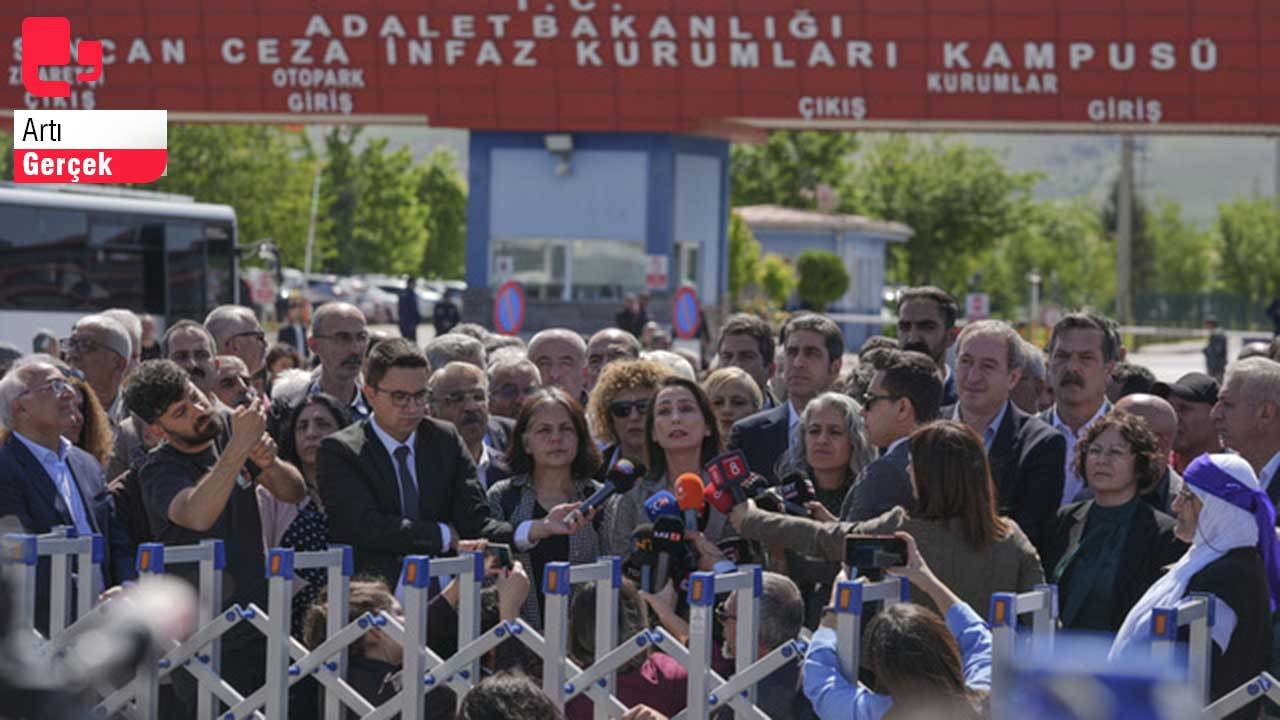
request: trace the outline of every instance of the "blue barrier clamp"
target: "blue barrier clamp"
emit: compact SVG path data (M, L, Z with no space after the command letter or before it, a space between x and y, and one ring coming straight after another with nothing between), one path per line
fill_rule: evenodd
M1152 635L1156 638L1168 640L1176 640L1178 626L1175 609L1163 608L1157 608L1153 610L1152 623Z
M905 603L910 601L910 586L906 576L897 576L899 583L899 602Z
M92 536L92 555L91 559L93 563L100 564L104 561L105 555L105 545L103 535L94 533Z
M1188 595L1195 597L1203 597L1207 602L1207 625L1210 629L1215 626L1216 616L1216 604L1215 597L1212 593L1198 592L1193 592Z
M10 560L16 563L28 565L34 565L38 562L37 536L32 534L12 533L6 535L6 539L15 543Z
M1013 627L1016 622L1016 615L1014 611L1016 606L1016 594L1008 592L992 593L989 616L991 627Z
M411 555L405 557L402 567L401 580L402 584L408 587L421 588L429 588L430 580L429 557L421 555Z
M226 557L224 541L220 539L204 540L203 542L208 543L212 546L214 555L213 562L214 569L220 571L225 569L226 565Z
M763 591L762 572L762 568L759 566L754 566L752 569L753 576L752 581L752 595L755 599L761 597Z
M568 595L572 588L570 562L553 562L546 565L544 569L543 580L543 589L544 595Z
M617 589L621 587L622 573L622 564L621 557L617 556L611 556L607 559L611 562L611 589Z
M268 551L266 578L279 577L289 580L294 580L294 550L286 548L273 548Z
M164 545L160 543L143 543L138 546L136 568L139 573L162 574L165 568Z
M483 551L476 551L471 553L474 561L473 572L473 577L475 582L482 582L485 578L485 555Z
M835 612L839 614L846 614L861 615L863 603L863 584L859 581L845 581L837 584L834 606Z
M710 572L699 572L689 575L689 586L687 596L689 606L713 606L715 602L715 574Z

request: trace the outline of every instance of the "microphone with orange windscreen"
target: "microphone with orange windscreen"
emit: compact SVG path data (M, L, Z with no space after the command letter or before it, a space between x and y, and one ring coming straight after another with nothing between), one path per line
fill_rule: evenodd
M683 511L685 526L686 530L693 532L698 530L698 521L706 503L703 484L700 475L693 473L684 473L677 478L675 485L675 493L679 509Z

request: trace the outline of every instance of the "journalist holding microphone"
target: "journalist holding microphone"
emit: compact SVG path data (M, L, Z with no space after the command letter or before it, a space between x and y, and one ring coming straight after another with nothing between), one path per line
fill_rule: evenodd
M821 627L814 633L803 667L803 689L821 720L878 720L883 717L936 718L976 719L985 717L991 682L992 634L979 615L931 571L911 535L900 531L895 534L907 544L907 565L889 570L907 578L915 590L928 596L939 613L911 602L892 605L875 614L866 629L866 653L880 692L874 692L841 672L837 653L836 616L833 611L824 613ZM848 579L842 570L836 581Z
M936 421L916 430L909 438L907 470L915 500L913 508L896 507L873 519L861 522L817 522L810 519L761 511L752 500L735 506L729 518L743 537L792 550L808 552L832 562L842 560L846 534L885 534L900 531L910 532L942 580L969 606L985 609L993 592L1008 591L1026 592L1045 580L1036 550L1014 521L997 515L995 493L981 439L968 427L953 421ZM912 601L927 605L927 598L913 589Z
M600 463L599 452L591 439L581 407L562 390L550 386L537 391L527 398L518 415L508 451L508 464L514 475L493 485L487 492L488 507L495 518L515 526L515 548L530 573L534 591L526 599L520 616L537 629L541 627L542 576L547 563L565 561L576 564L594 562L600 554L600 538L595 521L596 511L574 512L601 487L592 477Z

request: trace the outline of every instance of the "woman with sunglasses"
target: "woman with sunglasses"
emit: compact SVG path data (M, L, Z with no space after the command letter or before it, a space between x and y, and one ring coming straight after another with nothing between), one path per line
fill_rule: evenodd
M955 421L935 421L916 430L908 437L908 473L915 502L911 508L898 506L875 518L860 522L824 522L758 510L752 500L734 508L729 519L745 538L811 554L829 562L842 562L846 534L889 534L901 531L912 534L922 553L939 576L970 607L987 609L993 591L1026 592L1045 579L1037 551L1014 521L997 514L996 495L982 441L969 427ZM929 598L913 589L912 602L928 605Z
M671 373L663 366L648 360L615 361L606 366L589 398L588 413L595 439L603 445L601 467L595 478L602 480L618 459L624 457L638 463L647 463L645 436L645 416L650 399L661 381Z
M682 377L671 375L662 380L648 407L645 419L646 451L649 463L647 475L612 504L608 528L607 553L626 555L630 548L631 535L637 526L648 521L644 503L651 496L663 490L674 492L676 479L685 473L701 474L705 464L723 452L723 444L709 398L697 383ZM708 507L705 534L712 543L722 538L727 524L725 515Z
M1060 618L1064 628L1116 632L1132 607L1162 574L1165 567L1177 561L1187 547L1175 537L1175 519L1142 502L1139 489L1155 486L1163 473L1158 459L1159 442L1141 418L1115 409L1092 424L1076 448L1075 466L1095 498L1071 504L1061 509L1047 545L1044 566L1050 581L1059 585Z
M576 511L576 504L590 497L600 486L592 477L600 462L600 455L588 432L586 420L578 403L557 387L549 387L533 392L521 408L507 449L507 465L514 474L488 488L487 499L492 516L517 528L528 527L527 535L518 529L514 540L522 562L529 570L534 590L525 600L520 616L534 628L542 628L543 577L546 564L553 562L587 563L596 561L602 551L594 510L584 516ZM553 509L573 503L574 511L563 517Z
M712 403L715 413L721 436L727 438L734 423L761 410L763 406L764 398L760 389L752 377L739 367L724 367L714 371L703 381L703 386Z

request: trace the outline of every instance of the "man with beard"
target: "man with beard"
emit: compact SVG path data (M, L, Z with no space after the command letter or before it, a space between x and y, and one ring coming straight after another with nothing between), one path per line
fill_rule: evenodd
M777 478L775 465L795 440L803 411L809 400L827 391L839 377L843 359L844 339L838 325L825 315L807 313L792 316L782 329L782 348L785 354L783 374L787 400L782 406L751 415L736 422L730 430L729 447L742 449L750 469L775 483Z
M256 491L258 484L283 502L298 503L306 496L303 478L294 466L278 458L275 443L265 431L266 419L259 399L247 407L218 412L178 365L165 359L143 362L129 385L126 401L130 410L146 422L149 430L165 441L150 451L139 472L146 510L154 536L168 546L191 545L209 537L224 541L228 596L220 599L219 608L231 603L264 605L267 599L262 534ZM260 663L243 661L247 657L260 657L266 646L263 636L245 623L223 636L222 678L244 695L263 684L264 670ZM179 681L175 675L177 693L186 699L193 693L189 677Z
M428 396L432 417L452 423L457 430L477 467L478 478L486 491L497 481L510 476L498 451L491 448L485 441L491 422L488 409L488 380L486 375L472 364L463 362L451 362L433 373L428 382ZM503 430L504 437L509 437L514 428L514 422L504 418L492 418Z
M252 385L252 379L243 361L235 356L225 355L215 358L216 378L214 394L221 403L229 408L238 408L247 406L253 401L255 394Z
M899 345L901 349L924 353L934 361L943 384L942 406L954 405L958 399L954 375L947 363L947 352L957 337L956 321L958 316L958 303L947 293L933 285L905 289L900 296L898 310Z
M313 381L308 393L325 392L347 405L353 422L367 418L371 411L360 389L360 377L366 349L370 343L365 315L356 307L347 303L329 302L317 309L312 317L311 336L308 340L309 347L320 360L320 364L313 374Z
M214 338L220 355L234 355L242 359L249 371L250 376L256 376L264 367L267 348L265 334L254 312L244 306L224 305L216 308L207 316L204 324Z
M1076 443L1094 422L1111 410L1112 406L1105 394L1108 379L1118 360L1119 346L1106 318L1086 313L1069 313L1053 326L1049 346L1051 384L1054 390L1055 404L1040 416L1063 435L1067 442L1062 500L1063 506L1089 496L1077 497L1087 490L1074 465Z

